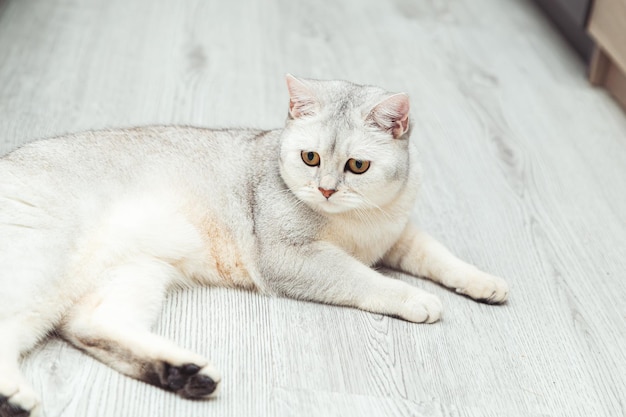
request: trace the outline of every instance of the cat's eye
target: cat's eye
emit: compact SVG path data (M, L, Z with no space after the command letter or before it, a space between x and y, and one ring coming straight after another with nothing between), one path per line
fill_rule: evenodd
M370 167L370 163L371 162L362 160L354 159L349 159L346 164L345 168L355 174L362 174L366 172L369 168Z
M307 151L303 151L301 154L302 159L306 165L311 166L318 166L320 163L320 157L318 153L317 152Z

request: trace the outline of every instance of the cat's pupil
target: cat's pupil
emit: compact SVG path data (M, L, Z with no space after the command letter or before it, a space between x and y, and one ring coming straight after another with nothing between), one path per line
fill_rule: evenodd
M308 152L307 154L307 158L309 161L313 161L315 156L313 152Z
M356 160L355 163L355 165L357 169L361 169L363 165L363 162L359 160Z

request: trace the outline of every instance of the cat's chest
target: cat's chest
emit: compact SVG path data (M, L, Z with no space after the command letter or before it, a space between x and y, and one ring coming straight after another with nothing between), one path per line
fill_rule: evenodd
M321 238L340 247L357 259L368 265L372 265L379 261L384 255L398 239L404 227L405 222L401 219L375 222L364 222L357 220L338 219L329 223L323 230Z

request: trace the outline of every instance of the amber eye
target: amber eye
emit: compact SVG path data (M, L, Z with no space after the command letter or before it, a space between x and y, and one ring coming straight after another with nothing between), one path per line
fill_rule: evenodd
M346 169L350 171L355 174L362 174L366 172L369 168L370 166L370 162L368 161L359 160L355 159L349 159L346 164Z
M318 153L317 152L307 151L302 151L301 155L303 162L309 166L318 166L320 163L320 157Z

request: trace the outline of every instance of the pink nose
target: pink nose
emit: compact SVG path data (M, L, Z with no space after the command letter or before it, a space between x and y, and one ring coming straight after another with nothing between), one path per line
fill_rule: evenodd
M319 190L323 195L324 197L328 199L330 196L336 192L336 190L332 189L325 189L320 187Z

